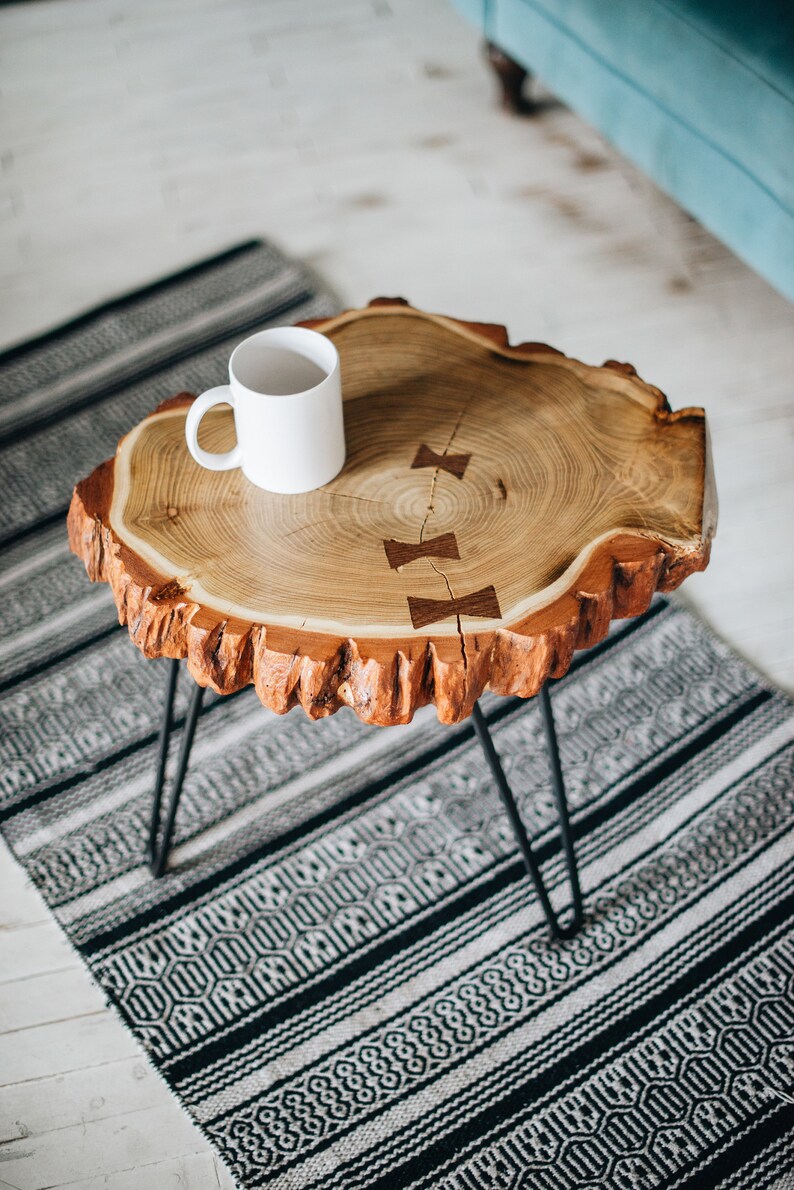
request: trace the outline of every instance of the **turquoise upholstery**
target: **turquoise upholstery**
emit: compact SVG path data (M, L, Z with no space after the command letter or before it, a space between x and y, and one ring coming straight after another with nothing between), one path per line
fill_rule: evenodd
M453 0L482 30L485 37L542 79L559 97L578 111L680 203L786 295L794 300L794 0L596 0Z

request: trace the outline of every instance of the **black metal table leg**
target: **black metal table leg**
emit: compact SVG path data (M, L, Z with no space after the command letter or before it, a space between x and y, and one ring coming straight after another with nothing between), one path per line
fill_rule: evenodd
M526 870L533 883L553 936L557 939L564 940L573 937L581 927L583 919L583 904L556 734L548 691L545 684L538 693L548 748L552 782L557 808L561 840L567 863L571 895L570 921L563 925L553 907L536 857L533 851L511 789L494 746L487 724L479 705L475 704L472 715L475 731L484 753L524 860Z
M551 903L538 863L531 846L511 789L494 746L487 723L478 704L474 706L472 716L474 726L523 857L527 872L533 883L553 936L562 940L573 937L582 926L583 905L555 728L548 691L544 684L538 694L547 742L552 782L557 808L561 840L567 863L571 893L571 915L567 924L562 924ZM159 753L146 858L153 875L158 878L166 869L176 815L205 689L196 683L189 704L178 762L162 823L162 804L171 733L173 726L173 707L180 661L173 660L169 669L159 743Z
M177 768L168 799L164 821L161 828L161 814L163 790L173 719L173 706L180 661L172 659L167 680L165 704L159 739L159 755L147 852L147 858L152 874L156 877L161 876L166 869L176 815L203 698L204 688L196 684L192 693L187 714Z

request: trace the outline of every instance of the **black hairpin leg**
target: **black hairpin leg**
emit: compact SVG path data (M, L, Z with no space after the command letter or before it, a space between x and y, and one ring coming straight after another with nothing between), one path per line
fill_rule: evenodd
M198 717L200 712L204 688L196 684L192 693L186 719L177 768L168 798L164 820L161 827L161 806L173 719L173 706L179 667L179 660L172 660L169 669L164 710L159 740L159 756L147 852L147 859L153 875L158 878L166 869L178 805L190 755Z
M571 913L569 922L563 926L552 906L537 859L532 849L524 826L479 704L475 704L472 715L475 730L494 778L517 842L521 850L527 872L533 883L553 936L561 940L572 938L582 926L583 906L575 852L570 827L570 823L556 734L548 690L545 684L538 693L548 748L553 789L557 805L560 834L567 863L571 894Z

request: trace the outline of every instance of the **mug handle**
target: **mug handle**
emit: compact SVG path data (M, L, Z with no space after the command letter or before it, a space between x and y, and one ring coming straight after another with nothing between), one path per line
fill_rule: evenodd
M216 453L207 451L198 445L198 430L201 419L208 410L217 404L227 404L234 407L234 399L231 386L223 385L209 390L196 398L188 411L185 426L185 436L189 452L197 463L210 470L219 471L240 467L242 460L242 452L238 441L233 449L227 452Z

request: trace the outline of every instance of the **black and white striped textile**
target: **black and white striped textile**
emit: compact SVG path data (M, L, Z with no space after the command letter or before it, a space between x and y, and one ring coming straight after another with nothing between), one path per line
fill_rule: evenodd
M684 611L661 601L578 661L552 693L578 845L588 918L579 938L551 943L469 724L443 729L428 708L408 728L367 728L346 712L313 725L297 710L281 720L262 709L252 691L205 702L179 815L172 872L156 883L142 864L166 663L146 662L118 627L108 588L90 586L66 544L64 518L72 483L113 451L118 437L171 392L219 384L231 346L254 327L334 312L331 298L269 246L252 243L113 305L1 357L0 460L5 498L0 507L0 829L106 994L243 1186L303 1190L564 1190L569 1187L790 1188L794 1086L793 708ZM484 710L557 899L565 892L541 724L535 704L485 698ZM183 677L178 714L183 717L188 683Z

